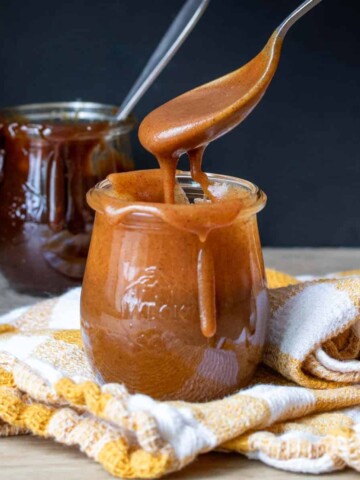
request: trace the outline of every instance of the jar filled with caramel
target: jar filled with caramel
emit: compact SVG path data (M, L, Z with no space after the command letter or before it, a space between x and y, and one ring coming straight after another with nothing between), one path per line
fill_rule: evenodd
M266 198L263 192L250 182L232 177L208 174L212 193L216 201L210 202L188 173L178 173L175 191L175 204L164 203L162 173L159 169L111 175L88 193L88 202L96 212L94 227L84 279L81 304L82 332L85 349L100 382L122 382L132 392L140 392L158 399L196 401L206 401L222 397L249 383L261 358L268 312L268 302L263 261L256 215L264 206Z
M18 291L35 294L58 293L80 283L83 276L93 221L93 213L86 203L86 192L109 173L127 171L133 167L129 135L134 123L131 118L121 122L112 122L116 107L92 103L72 102L64 103L30 105L0 110L0 275L4 276L11 287Z

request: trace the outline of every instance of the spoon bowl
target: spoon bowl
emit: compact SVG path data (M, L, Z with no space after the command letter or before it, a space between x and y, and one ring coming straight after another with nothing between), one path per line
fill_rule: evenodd
M284 37L291 25L321 0L307 0L288 16L274 32L261 52L245 65L231 73L183 94L166 103L149 114L140 125L139 134L140 140L147 149L157 156L178 158L183 153L206 146L210 142L223 135L236 126L247 117L261 99L270 83L277 69Z

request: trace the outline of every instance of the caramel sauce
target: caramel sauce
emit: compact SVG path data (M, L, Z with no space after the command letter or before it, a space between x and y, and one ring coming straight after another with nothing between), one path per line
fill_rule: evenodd
M216 292L214 263L212 253L208 245L201 245L199 250L197 271L198 281L199 309L201 331L204 336L210 338L214 336L216 332L216 305L215 298Z
M88 195L89 205L96 210L95 221L82 291L81 314L84 346L100 382L123 382L131 392L142 392L161 399L185 399L191 401L204 401L223 396L248 383L261 357L267 314L267 301L262 257L255 212L263 205L265 199L240 187L229 188L216 197L218 201L187 204L175 187L176 204L164 203L163 174L159 169L110 175L104 187L92 189Z
M86 203L86 191L112 171L125 171L132 164L110 145L106 139L109 132L109 122L88 122L34 123L24 118L5 118L0 119L0 270L15 290L35 293L60 292L79 283L83 276L90 240L93 218L93 213Z
M249 115L264 94L276 70L280 56L282 40L275 31L263 50L247 64L231 73L176 97L148 114L142 122L139 129L139 138L143 146L155 156L164 172L164 180L165 202L174 203L174 179L176 166L181 155L185 153L189 155L191 169L195 174L204 191L209 190L206 175L201 172L202 155L207 145L211 142L230 131Z
M267 300L264 269L255 213L265 204L264 194L239 187L221 189L221 185L212 183L202 169L202 158L207 145L239 124L259 102L276 70L282 41L274 34L261 52L241 69L177 97L151 112L139 126L139 140L157 159L161 170L140 171L108 176L108 186L92 189L88 195L88 202L97 211L82 293L82 328L84 345L100 381L106 382L123 381L131 392L143 392L156 398L203 401L221 397L248 383L261 358L267 315ZM204 196L199 203L189 204L176 181L176 172L179 156L188 154L192 178L201 185Z
M263 50L250 62L238 70L188 92L168 102L151 112L142 122L139 129L139 138L143 146L155 155L163 172L165 203L174 203L175 173L179 157L184 153L188 154L190 162L190 169L193 179L200 184L205 194L215 203L216 199L211 193L209 180L202 170L202 159L205 148L212 141L228 132L246 118L264 94L276 70L281 50L282 40L274 33ZM211 337L216 333L215 292L215 282L210 251L205 254L206 246L201 246L199 252L198 287L201 294L201 303L200 315L203 334ZM214 225L213 229L220 226L221 215L218 225ZM225 207L222 215L227 216ZM205 243L205 237L198 237Z

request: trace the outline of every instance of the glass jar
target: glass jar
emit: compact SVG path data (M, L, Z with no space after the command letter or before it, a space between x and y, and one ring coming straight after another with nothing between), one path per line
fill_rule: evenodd
M20 106L0 110L0 272L8 281L10 286L20 292L36 294L59 293L79 283L83 277L94 213L86 204L86 191L110 173L126 171L133 168L129 134L134 124L133 118L111 124L116 107L94 103L71 102Z
M85 349L100 382L122 382L132 392L140 392L162 400L206 401L222 397L249 383L261 358L268 312L268 302L262 253L258 231L256 213L262 209L267 197L254 185L244 180L226 176L209 174L209 179L222 188L232 186L242 190L246 197L246 202L231 221L212 229L205 240L188 230L187 215L196 211L198 221L213 221L221 210L233 208L233 202L206 203L191 205L172 205L161 203L161 195L150 196L145 189L152 183L162 189L158 170L112 175L89 192L88 203L97 210L83 285L81 304L82 333ZM214 300L215 329L207 335L203 327L204 290L208 289ZM183 172L176 176L191 203L204 196L199 186L191 179L190 174ZM113 194L113 181L131 174L128 190L122 190L122 200ZM201 267L205 252L210 261L211 280L203 282ZM133 202L132 195L137 191L142 191L141 197Z

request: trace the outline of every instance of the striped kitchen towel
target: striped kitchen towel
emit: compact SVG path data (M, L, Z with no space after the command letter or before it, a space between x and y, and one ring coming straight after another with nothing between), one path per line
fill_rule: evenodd
M43 301L33 306L15 310L0 318L0 435L16 435L30 432L69 445L76 445L87 455L100 463L115 476L131 478L155 478L180 469L204 453L214 449L235 451L285 470L314 473L328 472L349 466L360 471L360 390L358 386L360 374L360 277L356 271L327 278L302 281L281 273L267 270L271 304L271 315L264 358L265 365L259 368L256 377L250 386L224 399L202 404L179 402L159 402L145 395L129 394L124 386L119 384L98 385L84 354L79 329L79 289L75 289L58 298Z

